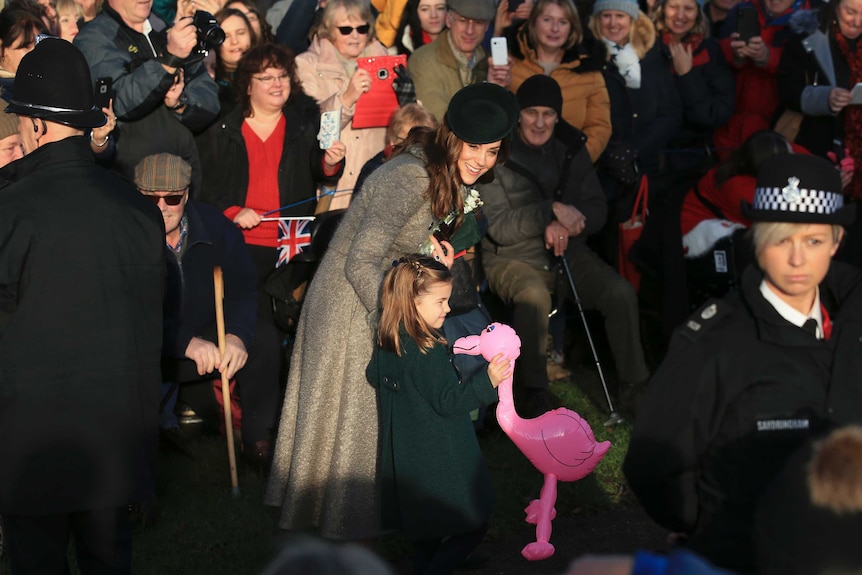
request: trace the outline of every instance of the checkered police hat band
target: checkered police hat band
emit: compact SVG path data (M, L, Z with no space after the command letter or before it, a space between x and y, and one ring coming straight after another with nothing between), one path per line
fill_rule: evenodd
M787 186L783 188L779 187L763 187L757 188L752 208L759 211L790 212L826 215L831 215L844 206L843 195L832 192L819 190L812 190Z

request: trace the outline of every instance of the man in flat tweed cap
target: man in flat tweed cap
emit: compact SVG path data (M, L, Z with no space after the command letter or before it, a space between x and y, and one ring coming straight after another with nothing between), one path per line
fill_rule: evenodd
M160 210L165 224L165 244L167 267L165 333L162 364L163 392L169 395L160 417L161 435L168 444L184 449L185 442L172 409L175 404L178 384L218 379L217 371L232 379L236 376L243 402L243 454L263 466L269 453L269 431L274 419L278 398L278 383L254 376L255 354L252 344L255 338L257 310L256 272L239 228L216 209L188 198L193 168L177 154L161 153L144 157L135 168L135 182L140 192ZM217 345L216 318L214 299L213 268L222 267L225 289L224 304L226 348L222 355ZM203 386L208 402L194 405L196 412L206 416L207 407L213 407L209 385Z

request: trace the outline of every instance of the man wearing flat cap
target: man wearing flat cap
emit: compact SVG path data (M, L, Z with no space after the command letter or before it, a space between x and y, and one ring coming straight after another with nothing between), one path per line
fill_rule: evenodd
M481 45L489 25L496 17L496 3L492 0L448 0L447 28L432 42L417 49L408 59L408 70L414 81L417 99L441 122L447 109L449 101L456 92L466 85L487 81L508 88L511 81L511 61L505 66L494 66Z
M83 573L129 573L131 568L131 536L127 505L147 499L152 493L158 423L164 260L164 226L157 210L130 184L97 166L84 130L105 124L105 115L94 106L92 84L85 58L70 42L47 37L22 59L15 78L15 93L6 111L16 113L26 156L0 169L0 310L0 367L0 512L13 574L68 574L67 550L70 537L76 538L77 561Z
M642 401L624 466L625 476L644 508L659 525L688 535L687 545L717 565L743 574L754 571L754 509L758 495L780 470L787 457L809 439L840 425L862 422L862 324L860 306L862 274L857 269L832 260L848 224L853 221L855 205L844 205L840 174L829 161L815 156L790 154L771 158L760 168L753 204L742 203L743 213L754 222L751 231L757 260L744 271L739 291L706 303L674 334L667 356L650 382Z
M172 409L176 399L176 384L200 381L216 371L225 373L230 380L237 375L243 400L243 440L250 446L243 449L246 454L254 453L255 443L268 440L278 401L278 381L267 382L255 377L242 378L247 361L253 365L255 359L252 346L255 334L257 309L256 271L239 228L214 207L188 199L192 168L185 160L173 154L161 153L145 157L135 168L135 183L141 193L160 210L165 224L165 245L167 266L165 334L163 348L162 374L170 397L161 416L162 434L173 443L183 445L182 435ZM219 351L217 340L213 268L222 267L224 282L224 307L226 346L224 354ZM272 388L266 393L261 390L270 383Z

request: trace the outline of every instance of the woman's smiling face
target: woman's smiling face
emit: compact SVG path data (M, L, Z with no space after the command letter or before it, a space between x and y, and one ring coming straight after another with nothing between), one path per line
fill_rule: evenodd
M496 163L499 153L501 145L501 140L486 144L472 144L463 142L457 163L458 170L462 183L466 185L472 185L483 175L489 171Z

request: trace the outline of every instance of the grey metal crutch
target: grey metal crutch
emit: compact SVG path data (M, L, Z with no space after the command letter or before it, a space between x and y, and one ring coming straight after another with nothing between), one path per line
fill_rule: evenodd
M594 344L588 324L573 278L568 262L564 256L559 257L572 290L573 296L585 329L589 344L603 389L609 408L610 414L603 426L613 426L624 422L624 418L620 414L615 411L609 392L598 355Z

